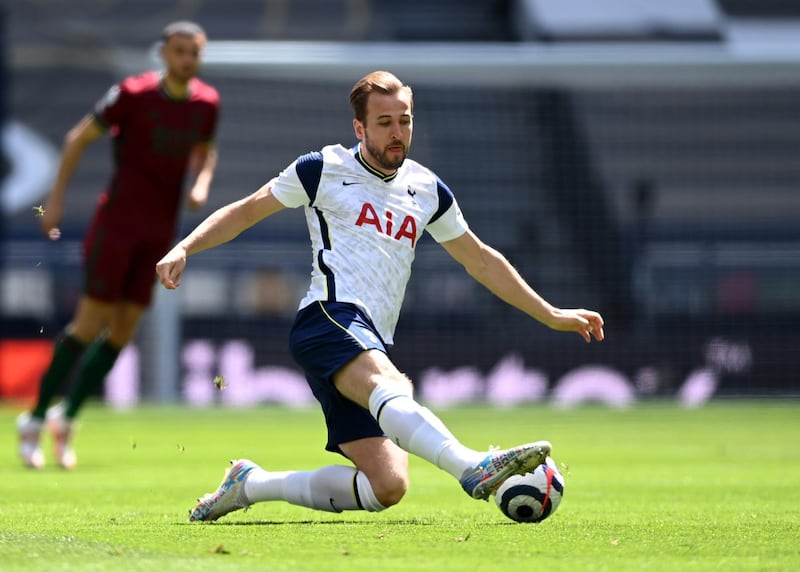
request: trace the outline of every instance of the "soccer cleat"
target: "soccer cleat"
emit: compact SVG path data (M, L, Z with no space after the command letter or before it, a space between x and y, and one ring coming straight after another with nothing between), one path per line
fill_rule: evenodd
M189 521L214 521L231 512L241 509L247 509L251 504L246 497L244 491L244 483L250 472L259 467L250 460L243 459L236 461L231 461L232 466L228 468L221 483L215 492L204 495L190 512Z
M44 467L45 463L44 456L39 443L43 424L42 420L32 417L29 412L23 412L18 416L16 421L20 456L25 466L36 469L40 469Z
M71 443L74 425L73 421L65 417L63 405L59 404L47 409L46 418L47 427L53 439L54 454L57 461L62 468L69 470L75 469L77 463L77 459Z
M509 449L491 452L476 466L465 471L460 480L463 490L473 498L487 500L509 476L529 472L546 460L551 450L551 444L547 441L538 441Z

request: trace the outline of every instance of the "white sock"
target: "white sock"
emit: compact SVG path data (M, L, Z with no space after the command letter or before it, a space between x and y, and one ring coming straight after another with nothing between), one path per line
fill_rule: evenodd
M377 512L386 509L377 500L368 480L364 474L353 467L332 465L313 471L298 472L294 471L280 472L271 472L260 469L253 470L246 479L244 491L247 498L251 503L266 501L283 500L295 505L330 512L341 512L345 510L362 510Z
M415 401L410 395L398 392L395 386L388 384L379 384L373 391L369 399L369 410L385 433L403 449L426 460L459 479L467 469L473 467L487 455L463 446L435 414Z

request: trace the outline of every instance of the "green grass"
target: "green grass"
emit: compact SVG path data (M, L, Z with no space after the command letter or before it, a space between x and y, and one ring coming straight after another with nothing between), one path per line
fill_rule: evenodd
M441 416L464 443L479 448L545 438L553 441L555 460L569 465L564 500L555 515L539 525L516 524L504 518L494 505L468 499L449 475L414 458L411 464L411 489L401 504L381 513L322 513L280 503L263 503L210 524L188 524L185 519L196 497L216 487L230 458L247 457L273 469L309 469L343 460L322 450L323 428L319 412L265 407L243 410L146 407L122 414L94 405L83 414L76 442L80 465L73 473L50 466L39 472L22 469L15 456L14 408L0 409L0 473L3 495L0 504L0 569L5 570L270 570L274 571L477 570L723 570L800 570L800 401L731 401L687 411L672 404L646 404L621 412L593 406L564 412L543 406L500 411L479 407L441 411Z

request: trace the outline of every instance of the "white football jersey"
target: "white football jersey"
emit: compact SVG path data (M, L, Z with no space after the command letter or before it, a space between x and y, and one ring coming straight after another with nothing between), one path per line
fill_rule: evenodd
M340 145L333 145L300 157L272 181L272 193L284 205L292 208L304 206L313 250L313 265L310 288L300 304L300 309L315 301L336 301L357 304L368 314L385 343L391 345L410 274L416 246L424 229L439 243L459 237L469 228L450 190L431 170L408 158L394 175L386 176L369 166L360 155L360 146L348 149Z

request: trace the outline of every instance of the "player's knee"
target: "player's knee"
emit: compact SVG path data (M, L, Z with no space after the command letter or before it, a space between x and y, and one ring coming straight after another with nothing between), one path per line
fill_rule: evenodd
M395 387L400 388L400 392L407 395L412 396L413 394L413 383L411 379L404 373L398 371L395 375L390 381L395 384Z
M107 323L103 319L92 317L81 316L71 322L66 331L72 336L86 344L91 342L105 331L107 327Z
M108 342L117 347L123 347L129 344L134 338L136 331L136 323L114 321L109 327L106 338Z
M133 334L125 332L110 332L106 337L106 341L111 345L118 348L122 348L126 346L131 342L133 338Z
M385 508L398 504L407 492L409 483L408 477L403 475L392 474L383 476L372 483L373 491L378 502Z

